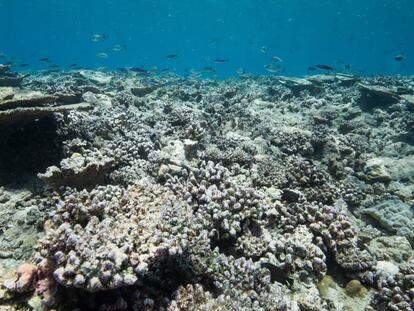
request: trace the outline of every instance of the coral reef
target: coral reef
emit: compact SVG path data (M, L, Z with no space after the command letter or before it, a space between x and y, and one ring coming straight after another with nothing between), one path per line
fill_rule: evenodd
M0 153L0 216L0 270L5 272L1 280L0 305L36 309L129 310L413 310L414 286L413 218L414 174L413 105L414 84L412 78L394 77L365 78L343 75L323 75L301 78L244 76L237 80L223 81L117 72L81 70L66 72L40 73L26 76L20 90L9 86L0 88L0 123L3 128ZM0 67L0 78L19 78L7 68Z

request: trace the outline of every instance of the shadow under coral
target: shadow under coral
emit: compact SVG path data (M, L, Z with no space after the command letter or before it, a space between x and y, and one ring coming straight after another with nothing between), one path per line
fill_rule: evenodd
M176 255L174 256L168 256L154 262L150 267L149 271L137 285L118 288L113 290L101 291L94 293L79 289L60 286L56 294L56 299L59 305L63 307L63 310L72 310L76 309L83 310L143 310L149 301L153 302L151 307L156 311L161 307L165 308L176 290L183 286L190 284L200 284L215 297L219 296L219 291L215 286L213 280L208 276L201 276L197 274L190 260L185 255Z
M0 184L18 184L30 182L35 179L37 173L44 171L49 166L58 164L61 159L62 142L57 131L57 125L53 117L47 117L19 126L14 125L0 128Z

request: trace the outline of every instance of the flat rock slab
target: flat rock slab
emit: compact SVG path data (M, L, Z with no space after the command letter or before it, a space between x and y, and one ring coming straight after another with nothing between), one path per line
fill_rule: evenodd
M58 112L68 111L74 109L85 109L92 105L84 102L79 103L79 96L75 94L65 94L63 93L47 94L37 91L28 90L24 90L8 87L0 87L0 124L3 125L15 124L15 123L33 120Z
M356 77L351 75L341 75L337 74L339 75L316 75L307 77L306 79L311 82L315 84L330 84L337 83L341 85L348 86L350 86L358 82L360 80Z
M33 107L46 104L55 102L59 97L52 95L45 95L40 92L36 91L23 91L18 93L14 93L11 98L6 100L0 101L0 111L18 108Z
M414 107L414 95L410 95L409 94L405 95L400 95L401 99L405 100L413 109Z
M32 107L18 108L2 111L0 111L0 125L9 125L21 122L34 120L59 112L64 112L76 109L87 109L91 107L91 105L87 103L78 103L80 104L64 105L52 107Z
M360 83L359 88L361 95L358 102L362 109L367 110L371 110L375 108L382 108L390 106L399 102L400 98L396 92L392 89L387 88L382 86L372 85L368 85Z
M280 77L279 82L289 88L295 96L299 95L300 92L305 90L309 91L313 93L317 93L321 91L322 90L321 86L316 84L309 80L304 78L296 78Z
M15 95L15 91L14 88L10 87L0 87L0 102L11 99Z
M23 78L24 77L0 77L0 87L18 87L21 85Z

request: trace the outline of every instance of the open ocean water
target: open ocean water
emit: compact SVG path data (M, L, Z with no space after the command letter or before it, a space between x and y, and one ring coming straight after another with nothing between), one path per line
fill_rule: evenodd
M414 70L414 42L413 38L414 20L414 3L409 0L320 0L316 1L298 0L248 0L230 1L202 0L198 1L182 0L139 0L133 1L123 0L113 1L107 0L73 1L55 0L0 0L0 49L11 61L30 65L27 69L37 70L46 67L37 61L44 56L63 68L75 63L82 67L114 69L124 67L140 66L148 68L170 69L181 74L207 67L214 67L219 77L235 76L238 69L255 74L270 74L264 67L272 62L272 57L276 56L283 60L283 75L294 76L306 74L309 66L316 64L327 64L340 71L354 72L365 75L382 74L412 74ZM90 41L95 34L105 34L107 38L98 42ZM215 64L214 59L229 59L227 64ZM404 61L394 61L397 55L405 55ZM113 51L114 45L121 45L122 51ZM97 53L107 53L107 58L96 57ZM178 54L176 59L165 58L171 54ZM350 65L353 69L346 69L344 65Z

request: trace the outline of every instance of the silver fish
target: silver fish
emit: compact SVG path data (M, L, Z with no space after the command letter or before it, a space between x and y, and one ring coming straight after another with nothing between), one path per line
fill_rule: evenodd
M96 57L103 59L107 59L109 57L107 53L103 52L96 54Z
M99 42L104 40L108 38L109 37L105 34L94 34L92 37L91 41L94 42Z

